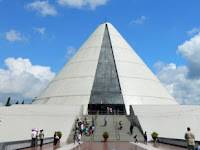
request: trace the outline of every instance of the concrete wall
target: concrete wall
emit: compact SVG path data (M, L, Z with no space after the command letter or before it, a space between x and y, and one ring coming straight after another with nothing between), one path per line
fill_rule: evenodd
M24 148L31 147L31 140L24 140L22 141L15 141L0 143L0 149L3 150L15 150ZM54 137L49 137L51 138L46 138L43 140L43 144L52 143L54 139L52 138ZM40 145L40 140L38 140L37 145Z
M82 109L81 106L65 106L67 105L62 106L56 105L57 106L49 105L14 105L10 107L0 107L0 114L2 117L2 122L0 128L0 134L5 136L0 136L0 142L25 140L30 139L31 139L31 129L36 128L45 130L44 131L45 138L46 137L52 137L55 131L61 131L63 134L61 141L65 142L67 139L74 122L75 118L81 115L83 111L83 107Z
M186 141L184 140L178 139L174 139L166 138L158 137L158 142L172 145L183 147L187 147ZM197 148L199 144L197 143L200 141L195 141L195 148Z
M200 111L200 106L190 105L158 105L132 105L133 110L138 119L143 131L147 131L148 140L151 140L151 133L155 131L156 132L157 132L159 137L167 138L172 139L177 139L184 140L184 137L187 127L190 127L195 136L195 140L199 141L200 139L200 125L199 127L200 121L200 115L199 117Z

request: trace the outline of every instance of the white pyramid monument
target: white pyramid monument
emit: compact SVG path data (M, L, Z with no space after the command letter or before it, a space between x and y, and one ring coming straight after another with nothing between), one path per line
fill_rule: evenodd
M99 26L71 59L57 75L46 88L32 104L49 104L76 105L101 104L124 104L127 110L129 109L129 105L149 105L161 105L178 104L156 77L131 47L114 27L109 23L104 23Z
M32 128L44 129L45 133L45 137L51 137L55 131L61 131L63 135L62 139L65 143L70 134L75 119L87 114L87 109L91 110L97 106L102 109L107 106L115 108L123 108L136 125L142 132L147 130L148 138L151 141L151 133L155 131L159 134L160 142L182 146L187 145L183 137L187 127L191 127L197 141L200 141L200 134L198 134L200 130L200 106L184 105L178 105L174 99L166 90L160 82L130 46L110 23L105 23L100 25L83 45L72 58L37 98L33 103L35 105L14 105L10 107L0 106L0 133L7 136L0 136L0 149L4 148L1 142L15 141L7 144L12 149L18 149L30 146L30 142L27 141L26 144L16 143L16 141L30 139L30 132Z

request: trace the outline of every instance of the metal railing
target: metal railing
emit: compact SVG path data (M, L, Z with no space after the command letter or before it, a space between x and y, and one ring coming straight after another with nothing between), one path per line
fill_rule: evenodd
M31 147L31 140L22 140L20 141L16 141L4 142L0 143L0 149L3 150L9 150L20 149L24 148ZM53 137L48 137L44 139L43 144L53 143L54 139ZM40 145L40 140L37 140L37 145Z
M113 112L111 113L109 112L108 114L108 112L104 110L100 110L94 111L91 110L87 113L90 115L97 115L95 114L102 115L125 115L126 113L126 111L119 111L113 110Z
M97 125L98 114L98 110L94 118L94 124L95 128L93 133L89 135L91 136L90 137L91 141L95 140L94 139L94 137Z
M115 127L115 132L117 141L118 140L120 140L120 135L119 131L118 122L114 116L113 119L113 124Z

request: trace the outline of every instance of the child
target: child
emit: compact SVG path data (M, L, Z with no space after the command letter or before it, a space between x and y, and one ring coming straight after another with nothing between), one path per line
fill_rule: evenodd
M86 126L85 131L86 136L88 132L88 126Z

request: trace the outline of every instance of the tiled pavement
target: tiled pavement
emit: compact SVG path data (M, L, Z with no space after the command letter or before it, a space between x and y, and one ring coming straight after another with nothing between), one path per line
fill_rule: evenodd
M71 145L69 142L66 146L66 143L58 143L56 147L53 147L53 144L47 144L42 146L44 147L40 148L40 146L39 146L35 148L28 148L22 150L57 150L55 149L62 150L186 150L186 148L178 147L164 144L158 143L148 143L148 145L142 143L134 144L136 143L122 142L106 142L108 143L102 142L85 142L80 145L76 144L75 146L72 142Z

